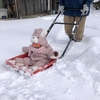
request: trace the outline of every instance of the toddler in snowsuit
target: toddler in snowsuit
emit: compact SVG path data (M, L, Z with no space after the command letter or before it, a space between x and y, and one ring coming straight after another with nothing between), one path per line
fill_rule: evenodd
M32 44L26 47L23 47L22 50L23 52L28 53L28 57L22 58L15 58L15 62L16 66L22 67L25 66L31 66L31 69L35 70L39 68L44 66L45 65L49 62L51 58L55 58L54 59L58 57L58 53L56 51L54 52L52 48L48 43L46 39L47 32L43 31L43 29L39 28L40 29L35 29L35 30L31 38L31 40Z

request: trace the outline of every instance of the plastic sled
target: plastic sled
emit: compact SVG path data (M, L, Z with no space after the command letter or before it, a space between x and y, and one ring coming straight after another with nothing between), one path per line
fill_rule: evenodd
M23 67L18 67L13 64L10 62L8 61L13 60L16 58L23 58L28 56L28 53L24 53L26 54L22 54L11 58L5 61L6 63L6 65L8 65L13 68L14 68L19 71L20 70L24 71L24 72L26 71L21 68ZM47 69L53 65L54 62L55 64L56 60L57 59L51 59L49 63L42 67L36 70L31 73L31 77L33 74L38 74L36 73L41 72Z

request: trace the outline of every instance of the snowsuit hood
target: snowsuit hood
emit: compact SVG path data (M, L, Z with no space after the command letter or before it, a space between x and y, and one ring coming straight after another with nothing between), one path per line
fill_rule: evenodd
M42 45L42 46L46 46L48 43L46 38L46 34L47 34L43 29L39 28L40 29L35 29L35 30L31 38L31 42L34 43L38 43ZM35 40L36 37L36 42Z

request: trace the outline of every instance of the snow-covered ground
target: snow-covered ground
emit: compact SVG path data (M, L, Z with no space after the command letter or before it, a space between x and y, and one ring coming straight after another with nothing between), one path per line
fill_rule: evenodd
M31 78L26 79L18 73L9 69L9 68L5 67L4 62L5 60L17 55L22 54L21 47L26 46L30 45L30 38L35 28L42 28L45 30L47 30L53 21L55 19L56 15L52 15L43 17L33 18L28 19L12 20L0 20L0 100L100 100L100 10L96 11L97 10L92 9L90 14L87 18L84 35L82 42L71 43L68 50L63 58L58 60L57 61L52 67L31 77ZM68 42L68 38L65 34L64 30L63 25L54 25L54 26L51 31L47 38L49 43L53 48L53 49L58 51L60 55L61 55L64 49L64 48ZM59 15L61 16L57 19L58 23L63 21L63 16Z

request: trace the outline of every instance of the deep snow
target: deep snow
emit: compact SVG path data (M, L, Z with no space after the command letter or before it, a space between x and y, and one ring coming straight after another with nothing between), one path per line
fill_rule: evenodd
M90 16L87 17L87 19L85 27L84 37L82 41L80 42L75 42L77 43L72 42L68 50L63 58L58 60L57 61L52 67L46 70L35 75L28 79L26 79L22 76L21 76L16 72L11 70L4 65L5 60L17 55L22 54L21 47L30 45L30 38L35 28L42 28L45 30L47 30L53 21L56 16L57 15L53 15L35 18L26 19L14 20L0 20L0 73L0 100L100 100L100 10L97 11L93 9L92 8ZM52 29L50 33L47 37L48 41L53 48L53 49L58 51L60 55L61 55L68 41L68 37L65 34L64 30L63 25L55 25ZM62 22L63 20L63 16L60 16L57 20L58 22Z

